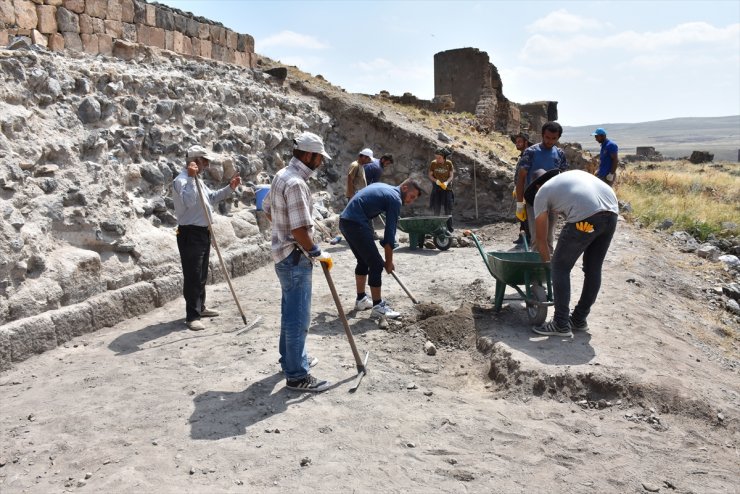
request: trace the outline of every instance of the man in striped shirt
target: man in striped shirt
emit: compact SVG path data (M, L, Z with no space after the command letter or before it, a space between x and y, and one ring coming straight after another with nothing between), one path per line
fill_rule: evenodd
M331 159L325 150L322 139L313 133L304 132L294 140L293 156L288 165L275 175L264 209L272 224L271 250L282 292L281 307L281 327L279 344L280 362L286 378L286 387L297 391L319 392L330 388L330 383L316 378L310 374L310 364L306 349L306 339L310 323L313 259L326 263L330 269L333 261L313 242L312 197L306 181L322 163L324 158Z

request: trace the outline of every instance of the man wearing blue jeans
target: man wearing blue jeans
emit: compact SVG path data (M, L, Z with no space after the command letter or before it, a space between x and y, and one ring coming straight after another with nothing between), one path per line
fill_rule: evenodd
M304 132L294 140L293 156L288 165L277 173L271 185L270 193L264 206L265 213L272 222L271 250L282 292L281 305L281 327L279 344L280 362L286 378L286 387L297 391L319 392L328 389L330 385L327 381L319 380L310 374L310 364L306 349L306 339L310 323L313 259L326 263L331 270L332 262L331 257L323 253L313 241L312 198L306 181L321 164L324 158L330 159L324 148L322 138L312 133Z
M542 335L572 337L572 330L588 331L587 318L600 290L602 266L616 228L618 217L618 201L611 187L593 175L580 170L565 172L555 169L548 171L536 171L532 182L527 188L524 195L528 204L533 204L537 242L536 247L544 262L550 262L555 312L553 319L541 327L532 328L534 332ZM584 280L580 298L572 313L568 314L571 294L570 273L581 254L583 258ZM561 231L552 259L546 237L550 215L553 211L565 215L566 224Z
M392 309L382 298L381 285L383 267L388 274L394 271L393 254L397 224L401 206L413 203L422 192L419 186L413 179L407 179L399 186L393 186L383 183L376 183L369 185L354 195L340 216L339 228L347 241L357 261L355 272L357 295L355 310L372 309L371 317L399 318L400 314ZM372 220L383 212L386 216L384 237L380 242L384 248L385 260L380 254L373 239ZM368 283L372 298L368 298L365 292Z

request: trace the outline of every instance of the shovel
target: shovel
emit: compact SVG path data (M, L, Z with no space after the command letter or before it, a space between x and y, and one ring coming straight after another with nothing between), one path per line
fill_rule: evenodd
M356 364L358 374L349 390L352 393L356 391L359 386L362 379L366 373L366 366L369 356L369 351L366 355L364 361L361 358L356 347L353 336L351 331L344 311L340 301L334 284L328 268L324 263L320 263L321 265L341 320L347 337L349 341Z
M414 304L418 304L419 302L404 284L395 272L396 271L391 271L391 273L394 278L398 283Z

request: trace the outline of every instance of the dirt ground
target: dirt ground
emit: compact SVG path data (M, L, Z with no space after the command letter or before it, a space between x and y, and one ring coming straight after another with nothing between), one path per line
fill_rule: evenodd
M0 375L0 493L103 492L339 492L448 493L615 492L735 493L740 490L739 422L740 396L736 340L700 293L722 274L719 266L678 251L659 237L621 222L605 265L603 288L589 321L591 331L566 339L540 337L530 331L523 303L510 300L499 314L492 310L493 280L476 248L411 251L405 243L395 253L397 272L421 303L418 311L390 275L384 277L384 295L403 316L384 331L364 313L351 312L354 297L353 260L345 243L327 247L336 260L332 274L361 354L369 351L368 371L356 393L347 392L356 375L355 363L322 271L315 270L309 352L321 360L312 373L335 383L330 391L316 395L286 391L277 361L280 289L271 264L233 282L250 324L246 329L225 284L208 287L211 306L222 312L201 332L189 332L183 325L184 304L180 299L143 316L81 338L22 363ZM510 250L516 227L500 223L477 229L487 250ZM574 270L574 300L580 291L580 269ZM436 355L425 353L427 339L436 344Z

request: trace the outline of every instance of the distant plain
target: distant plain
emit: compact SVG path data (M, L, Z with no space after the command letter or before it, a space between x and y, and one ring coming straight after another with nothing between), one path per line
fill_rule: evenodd
M597 154L599 146L591 135L596 127L603 127L608 132L608 137L618 144L621 155L634 153L637 146L652 146L666 158L676 158L687 157L694 151L707 151L713 153L715 161L738 161L740 146L740 114L731 116L700 118L692 117L633 123L604 123L585 126L565 126L561 142L579 142L586 150Z

